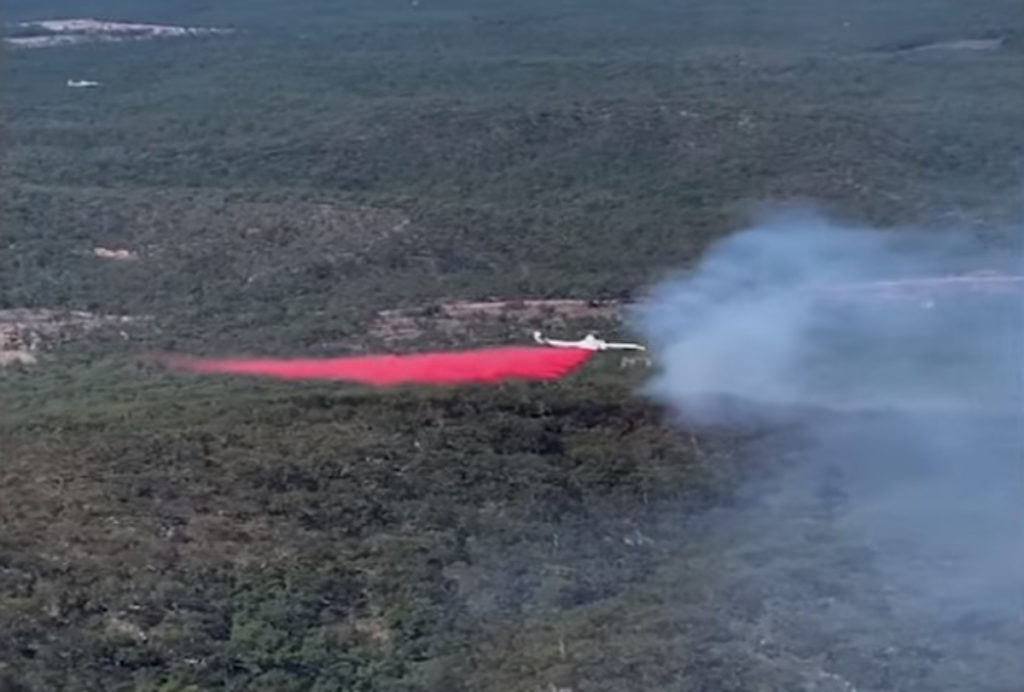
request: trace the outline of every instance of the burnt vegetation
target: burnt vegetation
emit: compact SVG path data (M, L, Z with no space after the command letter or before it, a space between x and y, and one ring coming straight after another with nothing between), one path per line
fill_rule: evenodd
M707 243L742 224L750 202L808 197L878 225L928 221L987 229L1015 219L1024 149L1019 41L993 49L912 54L877 50L919 41L1021 35L1015 2L814 3L810 2L458 2L239 2L186 4L97 0L48 3L55 15L239 29L230 35L10 50L4 56L5 155L0 223L0 309L35 308L145 317L131 326L45 344L38 364L0 370L0 685L1 689L276 690L972 689L1018 690L1019 636L1000 625L973 624L970 650L950 644L872 589L871 555L838 539L830 518L842 481L824 481L816 523L798 536L771 535L764 552L739 552L701 517L736 506L742 481L774 472L744 463L743 445L781 433L776 429L689 429L637 394L646 372L605 358L560 383L425 392L166 376L135 359L148 351L319 353L387 346L367 336L381 309L429 309L452 300L555 298L629 300L668 270L693 262ZM533 326L512 321L467 328L458 339L527 340ZM6 2L4 22L39 19L32 1ZM806 556L832 545L828 570L810 559L773 564L774 552ZM94 248L129 249L138 259L121 263L96 256ZM447 345L454 339L428 331L408 349ZM98 79L98 89L67 89L66 79ZM594 328L594 322L559 320L566 332ZM962 662L988 669L988 678L965 674Z

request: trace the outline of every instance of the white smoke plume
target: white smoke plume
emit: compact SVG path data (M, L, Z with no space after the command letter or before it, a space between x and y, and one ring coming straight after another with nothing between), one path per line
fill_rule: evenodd
M920 595L921 605L946 614L983 611L1019 618L1024 581L1024 309L1018 240L995 248L965 233L919 229L882 230L832 222L815 211L789 209L766 215L762 221L713 245L695 267L656 286L634 313L635 326L648 340L657 369L646 393L669 406L688 424L725 424L756 417L796 422L801 431L787 449L751 450L752 455L798 454L802 461L760 501L797 510L826 475L843 499L833 521L849 539L869 546L886 579ZM995 270L1011 278L966 280L948 279L979 270Z
M652 348L662 372L648 391L691 417L717 419L723 401L735 400L772 405L821 406L846 409L883 407L917 411L974 409L980 406L1018 410L1022 401L1021 281L975 279L974 284L948 281L948 276L995 266L1005 272L1020 265L962 235L918 230L884 231L833 223L810 211L792 210L773 213L766 220L713 246L695 270L657 286L635 315ZM885 282L912 279L904 284Z

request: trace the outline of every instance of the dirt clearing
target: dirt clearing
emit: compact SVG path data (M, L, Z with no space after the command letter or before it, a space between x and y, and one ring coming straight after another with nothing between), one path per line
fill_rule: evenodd
M391 342L417 339L429 333L442 333L448 335L466 334L475 327L513 324L532 328L536 326L556 327L576 323L603 323L620 320L624 304L620 301L594 301L575 299L527 299L529 300L455 301L428 306L380 311L370 331L371 336Z
M89 18L79 19L59 19L17 23L9 32L5 40L9 45L26 48L39 48L95 42L114 42L174 37L189 37L233 33L230 29L132 23L103 21Z
M32 308L0 309L0 366L16 364L30 365L38 362L38 353L53 343L82 337L88 333L105 328L123 327L140 319L124 316L99 315L85 311L61 311ZM122 336L128 336L122 331Z

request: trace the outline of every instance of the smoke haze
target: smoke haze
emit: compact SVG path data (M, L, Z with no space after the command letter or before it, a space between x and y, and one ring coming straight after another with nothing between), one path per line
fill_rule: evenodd
M856 283L920 277L940 277L988 268L1019 275L1020 256L994 251L967 235L919 230L884 231L832 222L813 210L793 209L767 214L761 222L712 246L696 267L655 287L635 313L635 324L648 340L658 371L645 392L673 409L688 424L723 424L746 420L782 420L797 432L750 452L768 471L780 457L796 459L770 480L763 476L747 490L752 503L728 520L750 548L805 529L809 514L827 509L834 542L867 547L863 560L882 574L871 589L900 594L901 606L952 622L983 615L1018 629L1024 580L1024 398L1021 387L1024 364L1020 283L1007 282L994 294L962 289L909 294L888 289L858 290ZM816 557L818 570L837 569L826 549ZM1021 673L1003 671L1003 680Z

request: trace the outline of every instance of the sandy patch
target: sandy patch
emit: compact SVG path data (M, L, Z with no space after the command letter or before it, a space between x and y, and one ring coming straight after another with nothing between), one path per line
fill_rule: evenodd
M14 365L31 365L35 364L39 361L34 354L29 351L22 349L16 349L10 350L0 349L0 367L6 367Z
M944 41L924 42L905 44L896 48L897 53L911 53L945 51L966 51L973 52L998 50L1004 48L1008 42L1007 37L996 37L994 38L978 38L960 39Z
M30 365L38 362L37 354L48 343L78 337L101 328L123 326L138 320L134 317L99 315L84 311L59 311L42 309L19 308L15 309L0 310L0 366L19 364Z
M118 261L133 261L138 259L138 254L130 250L124 249L110 249L101 247L93 248L93 255L98 258L107 259Z
M379 644L389 644L392 639L392 633L383 618L377 617L364 617L352 621L351 626L354 631L370 640Z
M12 46L31 48L49 47L90 42L111 42L176 37L184 37L232 33L233 30L227 29L103 21L89 18L80 19L59 19L17 23L5 41Z

